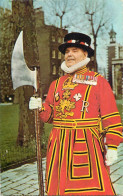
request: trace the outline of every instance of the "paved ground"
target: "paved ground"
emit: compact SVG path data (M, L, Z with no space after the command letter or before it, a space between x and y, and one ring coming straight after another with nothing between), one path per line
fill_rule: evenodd
M19 195L19 196L26 195L34 196L39 195L38 186L37 168L37 164L35 161L34 163L28 164L26 164L20 167L6 171L0 174L1 178L1 193L0 195L4 196ZM117 162L112 165L111 168L111 178L115 188L117 195L123 195L123 143L119 146L118 151L118 158ZM43 168L44 172L43 174L45 177L45 159L43 159Z

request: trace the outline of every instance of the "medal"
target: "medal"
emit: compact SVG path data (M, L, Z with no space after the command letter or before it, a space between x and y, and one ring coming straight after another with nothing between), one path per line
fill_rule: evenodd
M76 83L78 83L90 85L97 85L97 77L86 75L79 74L75 74L73 78L73 82Z

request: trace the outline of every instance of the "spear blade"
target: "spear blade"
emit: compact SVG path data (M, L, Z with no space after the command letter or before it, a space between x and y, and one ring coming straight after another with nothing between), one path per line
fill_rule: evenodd
M17 39L13 50L11 62L11 73L13 85L13 89L15 90L17 88L21 86L28 85L30 85L34 87L37 93L37 80L36 71L31 71L27 66L24 58L23 47L23 31L21 31Z

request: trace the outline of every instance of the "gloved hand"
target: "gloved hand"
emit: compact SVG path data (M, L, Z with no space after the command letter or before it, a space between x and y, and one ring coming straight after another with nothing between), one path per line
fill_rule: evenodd
M113 164L117 159L118 155L117 154L117 150L109 149L107 149L106 160L105 162L107 166L109 166Z
M29 109L33 110L34 109L41 109L42 107L42 99L38 97L39 98L31 97L29 103Z

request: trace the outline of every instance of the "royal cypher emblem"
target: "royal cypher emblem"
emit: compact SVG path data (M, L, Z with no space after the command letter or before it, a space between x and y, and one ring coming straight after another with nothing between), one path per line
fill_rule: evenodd
M74 112L70 112L72 111L70 110L75 108L75 102L72 102L70 97L71 95L70 89L72 90L77 86L79 85L72 82L73 77L68 77L70 78L67 78L63 84L63 89L61 90L66 90L63 93L62 97L64 98L59 100L61 101L60 102L58 106L56 106L56 110L57 114L56 113L57 118L59 116L61 118L66 118L68 116L73 116L74 114Z
M58 117L59 116L61 118L66 118L68 116L73 116L74 114L75 113L71 112L72 111L70 110L75 108L75 102L72 102L70 98L71 93L70 90L65 90L65 92L63 94L63 99L61 99L59 104L60 105L56 106L56 112L57 112L56 116Z

